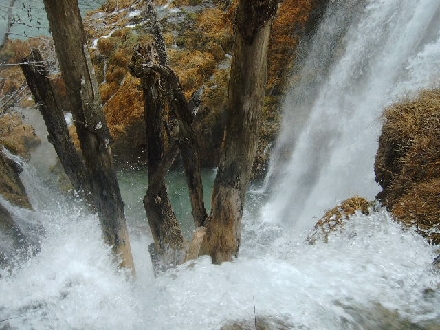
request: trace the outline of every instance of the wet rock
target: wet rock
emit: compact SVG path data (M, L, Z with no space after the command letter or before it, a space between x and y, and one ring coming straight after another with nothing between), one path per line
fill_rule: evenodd
M323 217L317 222L312 232L307 239L308 243L314 244L318 241L328 242L328 238L331 233L338 230L343 230L344 224L353 215L357 212L368 215L373 204L364 198L359 196L355 196L345 200L339 205L327 211Z
M232 321L227 323L220 328L220 330L277 330L300 329L306 329L303 327L296 327L285 320L275 317L257 317L253 320L239 321Z
M39 239L42 229L38 222L28 221L32 217L31 213L19 220L11 210L15 210L18 214L22 208L24 213L29 212L32 207L27 195L25 188L19 176L22 170L21 165L8 156L8 151L25 158L30 157L30 149L36 146L40 143L40 139L36 135L34 129L29 125L23 123L19 114L13 113L7 113L0 117L0 174L0 215L0 265L5 266L25 257L30 253L35 253L39 248ZM4 148L8 150L4 152Z
M433 265L439 269L440 269L440 255L439 255L434 259L433 264Z
M22 170L19 165L12 160L6 157L4 153L0 152L0 171L2 174L0 177L0 194L7 200L13 204L25 208L31 208L30 202L26 194L25 188L22 183L19 175Z

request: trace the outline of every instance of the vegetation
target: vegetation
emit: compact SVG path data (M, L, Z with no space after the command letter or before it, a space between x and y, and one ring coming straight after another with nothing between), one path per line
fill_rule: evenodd
M188 99L203 87L202 100L195 125L195 129L200 142L202 167L213 167L217 165L224 124L230 64L233 43L232 22L237 2L219 1L210 2L190 1L173 1L172 6L178 9L176 13L162 18L161 22L168 52L170 66L180 77L184 92ZM131 0L109 1L98 10L92 12L83 20L92 58L99 84L105 112L114 142L113 149L118 165L145 163L145 132L141 127L143 108L140 100L141 91L139 80L130 75L127 68L134 46L139 43L147 43L151 41L151 37L143 27L142 17L129 15L130 11L138 10L140 2ZM282 4L273 26L269 50L268 80L257 154L253 170L254 178L260 178L264 176L270 148L279 128L280 108L284 86L295 62L296 47L301 39L310 34L317 19L324 10L326 0L285 0ZM0 56L7 59L8 63L19 63L23 57L29 54L31 48L39 48L45 58L54 58L54 53L48 56L53 46L39 37L26 42L17 40L9 41L1 51ZM12 105L24 100L28 106L28 89L23 89L24 79L18 67L1 70L0 76L6 78L8 86L4 87L4 95L11 95L10 91L25 93L11 101ZM165 1L158 1L157 5L163 5ZM0 88L0 103L2 93Z
M367 215L369 214L372 203L361 197L355 196L345 200L339 205L327 211L321 219L316 224L312 233L308 236L307 240L311 245L319 241L328 242L328 236L333 232L338 230L342 231L344 227L344 223L353 215L357 212Z
M376 179L383 189L377 197L394 215L398 220L409 226L415 226L420 233L436 244L440 244L440 206L439 202L440 189L440 89L421 91L417 98L400 102L389 107L384 113L384 123L379 141L379 147L376 157L375 167Z

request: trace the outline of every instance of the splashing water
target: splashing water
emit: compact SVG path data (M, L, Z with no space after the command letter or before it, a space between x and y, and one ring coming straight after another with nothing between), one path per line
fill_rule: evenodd
M22 177L34 208L32 219L44 227L45 233L40 242L40 252L8 270L0 271L0 329L218 329L230 320L248 320L252 330L255 317L267 317L287 329L440 329L440 300L438 271L431 264L437 252L412 230L402 230L383 209L368 216L357 214L347 222L343 231L330 234L328 243L304 244L301 236L286 229L304 219L346 195L357 193L372 197L376 192L372 171L381 108L389 101L406 93L428 85L438 77L440 49L438 14L440 9L438 1L395 0L372 1L333 1L304 65L301 76L319 71L320 77L314 77L292 93L302 96L302 103L295 104L293 96L286 101L286 121L296 118L295 111L303 111L300 123L285 124L272 165L278 169L268 181L273 196L259 216L265 196L250 193L244 218L243 239L240 258L216 267L206 256L154 278L147 250L151 237L144 226L131 226L131 240L137 273L135 278L115 267L110 248L102 242L99 221L78 202L65 197L41 180L31 167L24 164ZM319 62L315 51L323 52L323 68L313 71L313 63ZM29 211L14 209L14 214L29 217ZM319 43L320 32L326 35L326 45ZM287 164L283 165L282 151L289 155ZM132 204L141 203L140 199L132 198ZM137 225L141 219L127 219ZM0 200L5 208L11 207Z
M274 191L272 201L263 210L264 218L287 223L289 227L293 226L300 232L311 225L314 217L320 217L324 210L353 195L360 195L372 200L380 189L374 180L374 157L377 150L377 140L381 125L380 117L385 107L399 98L410 95L422 88L434 87L440 77L440 3L436 1L370 1L339 1L328 12L313 41L313 45L300 73L301 83L286 97L284 126L272 159L269 179Z

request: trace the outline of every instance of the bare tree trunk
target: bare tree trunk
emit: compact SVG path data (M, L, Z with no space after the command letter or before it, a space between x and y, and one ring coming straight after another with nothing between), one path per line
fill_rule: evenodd
M46 125L48 132L48 139L53 145L64 169L71 182L74 189L87 201L93 205L93 201L90 198L91 187L83 159L81 155L77 150L70 137L68 128L66 123L61 105L57 102L52 85L48 77L49 73L44 64L42 56L38 50L33 50L30 56L23 59L20 65L32 93L35 101L38 105Z
M236 35L229 87L229 99L228 116L218 171L213 190L211 219L207 222L207 229L201 253L208 253L212 258L212 262L218 264L230 260L238 254L241 237L241 222L246 192L248 188L253 161L257 150L259 118L263 104L265 92L267 64L267 54L270 30L272 19L276 12L277 6L277 0L240 0L236 18Z
M163 263L170 264L177 264L181 263L183 256L178 253L183 247L183 237L176 217L170 202L165 184L165 176L168 170L175 158L176 153L172 150L169 157L165 157L166 150L165 139L165 124L167 120L165 114L165 106L163 102L165 98L160 90L160 77L153 72L141 77L142 84L144 88L145 106L145 117L147 134L148 156L148 176L149 184L147 193L144 199L144 204L146 211L149 224L155 241L156 251L161 257ZM164 157L167 159L166 164L163 163Z
M167 56L165 43L161 28L157 20L157 16L152 1L148 1L145 12L145 16L149 18L150 26L148 27L149 31L154 37L154 50L157 55L157 64L154 70L161 75L166 84L168 92L172 97L168 97L171 108L172 116L177 118L178 138L178 145L182 158L185 171L192 209L192 213L196 226L202 226L207 218L206 210L203 198L203 185L201 177L200 165L200 161L198 153L198 145L196 137L192 127L193 117L191 110L185 97L178 77L175 74L167 65Z
M105 242L112 246L113 252L122 258L121 266L134 267L123 208L124 206L120 193L115 171L113 167L110 146L110 135L102 108L100 96L95 76L86 45L86 40L78 5L77 0L44 0L47 15L62 73L67 89L70 93L70 100L72 104L73 115L78 136L92 189L92 194L97 208Z
M153 248L149 248L155 268L166 269L170 265L182 263L187 256L183 255L186 248L179 224L170 203L165 184L165 176L180 151L182 157L189 190L192 212L196 226L202 225L207 217L206 211L203 200L203 191L197 145L194 133L191 126L192 120L191 111L184 95L178 78L167 65L167 57L165 45L161 29L157 21L156 13L152 2L148 0L144 14L148 19L147 32L154 36L154 44L145 46L138 46L133 55L130 70L133 75L141 79L145 100L145 117L147 134L148 156L148 188L144 203L149 223L155 243Z

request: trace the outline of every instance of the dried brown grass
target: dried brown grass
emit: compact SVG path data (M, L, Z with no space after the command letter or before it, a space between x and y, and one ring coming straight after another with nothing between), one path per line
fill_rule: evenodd
M375 164L376 181L384 188L377 197L394 215L397 219L409 226L415 225L422 234L437 244L440 243L440 234L433 233L432 230L439 229L440 215L440 89L422 91L418 97L412 100L407 100L396 104L386 109L384 113L384 123L381 135L379 139L379 146Z
M339 205L327 211L321 219L316 224L312 233L307 239L310 244L313 244L320 240L328 243L328 237L330 233L339 230L343 230L344 223L353 215L357 212L367 215L369 214L369 210L372 205L373 204L361 196L354 196L345 200Z

